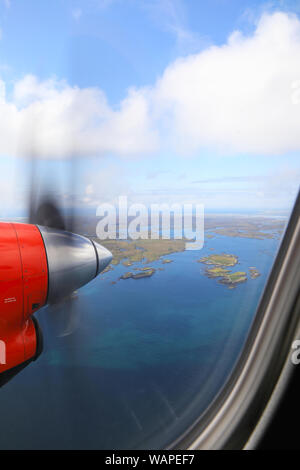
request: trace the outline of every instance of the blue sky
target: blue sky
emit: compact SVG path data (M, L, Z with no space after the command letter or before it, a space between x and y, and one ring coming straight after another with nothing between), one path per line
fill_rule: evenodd
M151 84L162 74L167 65L179 56L197 52L211 44L221 45L225 43L231 32L237 29L250 33L255 27L255 21L263 10L269 11L277 9L300 12L299 1L265 3L260 1L238 0L211 0L207 2L196 0L183 1L137 0L86 0L82 1L64 0L28 0L24 1L12 0L1 0L0 14L2 35L1 46L1 61L2 75L6 75L11 81L30 73L46 79L54 75L66 79L70 84L82 87L96 86L104 89L110 103L117 104L124 97L128 88L132 86L138 87ZM180 32L187 32L186 37L180 38Z
M275 150L269 142L272 126L266 128L266 142L263 141L263 131L258 137L258 145L252 145L254 133L249 136L249 145L224 137L221 130L202 130L206 125L205 113L199 130L192 125L197 117L197 107L193 105L193 98L184 94L177 99L186 83L177 81L177 77L193 75L194 58L200 57L196 72L202 77L201 64L210 64L214 54L205 62L206 53L217 47L220 59L232 64L240 47L250 48L243 39L233 45L227 40L237 29L246 39L254 36L262 15L266 12L270 17L278 11L285 15L295 14L299 19L300 9L298 1L276 1L267 3L245 0L213 0L209 2L174 0L51 0L36 1L0 0L0 77L6 89L6 104L13 104L19 112L26 106L51 99L54 93L58 109L63 99L76 90L94 90L87 99L83 94L76 102L76 112L79 116L87 114L83 127L108 120L102 135L113 134L103 149L96 144L83 151L78 150L76 192L81 205L91 206L126 192L134 200L145 202L200 201L211 209L285 209L290 208L298 186L300 171L296 121L300 106L292 108L293 114L290 125L292 146L279 138ZM26 162L7 150L9 146L0 149L2 189L2 212L12 198L7 194L17 194L15 204L22 204L20 194L29 181L19 175L19 168L27 174ZM298 29L291 19L277 22L274 18L260 28L268 39L278 24L282 31L282 40L289 49L287 56L292 58L299 45L297 33L290 37L289 30ZM60 179L65 181L59 191L67 191L69 161L65 161L66 155L54 148L54 160L47 154L41 164L44 174L61 172ZM297 85L299 68L291 67L289 80ZM209 77L202 87L199 103L205 107L205 85L210 83ZM226 82L231 79L227 73L224 97L229 96L232 91ZM255 123L259 110L253 109L248 120ZM233 59L223 50L226 44L233 49ZM275 73L281 73L275 57L272 64ZM139 121L131 125L129 138L126 132L127 123L135 120ZM130 143L129 150L123 153L122 140ZM215 104L208 104L207 116L214 112ZM99 109L87 112L93 107L93 101L99 100ZM276 139L280 122L273 125ZM251 86L246 83L242 93L247 94ZM177 110L169 121L169 113L171 108ZM268 74L268 68L262 74L262 84ZM177 64L180 58L187 59L183 66ZM265 103L273 101L270 91ZM36 77L30 81L23 81L26 76ZM182 126L186 121L188 129L183 133ZM273 108L270 112L270 122L275 114ZM224 109L231 112L225 99ZM92 143L95 134L88 134ZM194 88L194 95L198 95L198 89ZM119 140L118 145L111 144L115 140ZM255 51L251 60L255 63ZM294 62L300 59L294 55ZM287 112L284 102L282 108Z

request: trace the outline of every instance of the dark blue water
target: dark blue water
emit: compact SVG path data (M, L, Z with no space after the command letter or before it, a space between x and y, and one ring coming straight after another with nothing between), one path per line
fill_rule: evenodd
M41 357L0 390L0 407L1 425L0 448L99 448L110 449L141 448L162 448L174 440L200 415L220 390L238 357L248 332L279 243L277 239L265 240L245 239L217 236L207 240L202 251L188 251L167 256L175 262L165 265L160 261L148 264L156 268L163 267L164 271L157 271L151 278L118 280L121 274L133 269L119 265L81 290L75 303L79 328L70 336L57 338L46 308L38 316L45 338L45 351ZM234 269L248 272L248 281L231 289L204 275L205 266L196 262L200 257L223 252L238 255L239 263ZM253 281L249 276L250 266L258 268L262 275Z

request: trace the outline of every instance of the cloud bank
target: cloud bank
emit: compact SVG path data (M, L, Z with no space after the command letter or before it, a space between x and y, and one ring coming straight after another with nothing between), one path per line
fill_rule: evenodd
M110 108L102 91L95 88L80 89L76 87L71 87L63 81L51 80L40 83L36 77L29 75L15 84L12 100L8 102L5 97L5 84L0 81L0 153L8 155L29 155L33 151L41 157L58 158L75 155L84 156L100 155L108 152L123 155L149 151L153 150L156 140L155 134L151 130L147 109L148 105L142 95L131 91L121 104L119 110L115 111Z
M62 158L74 155L87 156L114 154L125 157L150 153L167 148L182 154L195 153L204 148L216 149L222 152L275 155L300 150L300 84L300 29L300 20L295 16L280 12L261 16L253 35L246 37L239 32L232 33L226 44L220 47L210 47L197 54L182 58L169 65L160 79L151 88L131 89L117 110L110 107L103 92L96 88L81 89L55 79L42 82L30 74L16 83L10 100L5 95L5 83L0 80L0 155L27 155L34 151L41 157Z
M295 105L295 91L292 87L300 75L300 21L295 17L280 13L262 16L252 37L246 37L235 31L230 37L227 44L222 47L212 47L199 54L178 61L167 69L156 87L156 99L164 115L168 114L170 135L177 136L177 143L180 148L188 147L195 150L203 146L216 147L226 151L261 154L278 154L300 149L300 106Z

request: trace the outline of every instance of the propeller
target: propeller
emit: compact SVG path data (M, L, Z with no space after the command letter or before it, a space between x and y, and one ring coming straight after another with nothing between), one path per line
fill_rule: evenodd
M75 167L76 163L75 158L68 160L71 166L70 177L70 185L68 197L70 204L68 217L59 203L59 190L53 181L49 191L49 180L44 183L40 179L40 175L37 167L39 162L32 144L31 161L31 184L29 202L29 223L37 225L41 232L48 256L49 279L50 279L48 298L48 305L46 309L48 327L59 337L65 337L74 333L81 326L82 312L79 307L78 294L77 289L90 280L90 269L96 269L96 276L108 265L112 258L111 254L107 249L96 243L73 233L74 227L78 225L76 218L75 201L75 195L76 183L75 178L76 172ZM51 260L49 260L49 253L51 253Z

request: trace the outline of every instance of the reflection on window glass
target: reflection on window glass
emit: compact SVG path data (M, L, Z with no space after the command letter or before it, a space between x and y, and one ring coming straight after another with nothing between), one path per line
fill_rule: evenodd
M99 277L54 307L43 308L36 314L44 335L44 351L40 358L0 389L0 448L100 448L104 449L163 448L178 439L209 406L227 380L243 348L285 228L299 186L300 110L300 22L296 11L261 11L254 1L233 2L232 10L215 2L205 6L200 2L93 2L28 2L1 2L2 31L0 65L0 218L26 222L29 201L33 188L37 197L51 194L67 220L72 221L72 231L97 241L113 253L113 261ZM255 11L255 22L241 13L251 10ZM22 39L22 52L17 46Z

